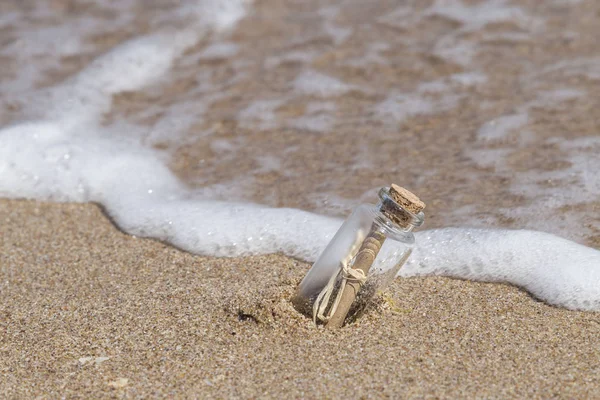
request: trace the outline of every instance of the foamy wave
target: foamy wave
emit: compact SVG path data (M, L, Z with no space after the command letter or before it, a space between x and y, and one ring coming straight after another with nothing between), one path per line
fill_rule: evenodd
M154 82L166 73L174 60L198 40L205 31L196 27L176 32L155 34L128 41L93 62L75 77L56 87L37 93L30 106L44 119L14 125L0 130L0 196L16 198L24 197L60 201L96 202L101 204L120 227L132 234L160 239L192 252L218 256L236 256L275 252L281 252L298 258L311 259L331 236L335 220L296 210L276 209L243 203L228 203L191 199L191 192L176 178L156 152L142 146L139 142L100 126L101 115L111 109L112 95L141 88ZM224 29L224 20L232 25L239 17L239 9L220 5L216 9L227 16L214 15L214 28ZM241 7L243 2L232 2Z
M441 275L480 281L503 282L511 283L528 291L538 298L551 304L571 309L590 310L600 310L600 251L546 233L526 230L493 230L448 228L419 232L416 236L418 246L408 262L400 272L399 276L432 275Z

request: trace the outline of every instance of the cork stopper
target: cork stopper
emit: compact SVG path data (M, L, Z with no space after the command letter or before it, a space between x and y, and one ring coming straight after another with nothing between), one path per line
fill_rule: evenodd
M388 190L382 189L384 196L387 195L390 201L382 203L381 210L387 217L400 226L407 229L411 224L414 225L415 217L418 214L425 208L425 203L420 200L416 195L406 189L395 184L392 184Z
M389 191L392 198L400 205L406 210L415 215L422 211L426 207L425 203L420 200L416 195L406 189L395 184L392 184Z

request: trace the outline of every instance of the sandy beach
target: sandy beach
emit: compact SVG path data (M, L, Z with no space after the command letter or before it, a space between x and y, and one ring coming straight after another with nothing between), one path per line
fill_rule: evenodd
M361 320L332 333L293 309L289 299L311 264L280 254L230 258L197 256L156 240L132 236L121 229L183 244L198 254L264 254L270 247L257 245L288 221L249 225L254 208L221 215L214 201L248 202L335 217L344 217L356 204L375 201L377 189L394 182L411 189L427 203L425 228L530 229L547 232L595 249L600 248L600 55L598 49L600 2L593 0L510 0L386 1L255 1L245 9L217 10L213 19L202 15L204 0L158 2L58 0L47 2L11 0L0 4L0 237L0 397L9 399L196 398L328 398L479 398L600 398L600 313L572 311L543 303L522 289L503 283L484 283L441 277L397 278ZM323 245L297 235L295 247L310 251ZM495 244L481 250L494 262ZM240 237L249 251L235 253ZM223 242L206 244L212 234ZM500 250L512 257L514 247ZM545 252L532 243L542 260Z
M97 206L1 200L0 219L2 223L0 263L0 374L0 390L6 398L455 398L593 398L599 396L600 349L595 344L600 333L600 314L576 312L548 306L514 287L441 278L398 279L364 319L335 333L314 327L311 320L295 312L288 299L309 265L278 255L231 259L197 257L152 240L130 237L114 227Z

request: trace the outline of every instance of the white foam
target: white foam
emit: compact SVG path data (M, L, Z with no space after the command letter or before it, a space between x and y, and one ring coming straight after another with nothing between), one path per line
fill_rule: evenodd
M352 89L353 87L333 77L331 77L313 70L305 70L298 75L293 84L295 89L299 92L308 95L312 95L322 97L329 97L338 96L346 93Z
M459 83L464 86L476 86L487 82L487 76L481 72L474 71L468 72L455 74L451 75L450 79L455 82Z
M426 115L450 110L456 107L465 94L457 94L452 89L458 84L462 86L464 83L451 77L448 79L420 83L414 91L403 93L392 93L383 101L375 105L375 113L380 116L384 120L391 120L395 122L400 123L408 118L421 115Z
M375 110L378 115L387 119L391 118L397 122L403 122L406 118L419 115L429 114L433 112L434 106L431 100L417 96L413 96L402 94L394 94L396 95L391 95L385 100L376 106Z
M79 36L71 34L73 29L80 30L83 25L92 25L96 22L92 18L79 20L77 25L73 26L66 25L49 27L25 32L20 38L9 45L2 51L6 54L12 54L21 53L22 56L31 57L42 56L50 52L62 56L74 55L82 52L85 48L84 44Z
M180 16L188 17L190 16L194 18L194 28L201 31L207 28L214 29L218 31L230 29L241 19L245 16L249 6L253 0L193 0L182 3L176 10Z
M129 41L94 62L73 79L44 93L45 97L54 100L58 106L48 108L45 119L11 126L0 131L0 195L7 197L22 197L64 201L93 201L102 204L118 225L133 235L149 236L170 242L181 248L201 254L228 256L274 252L282 252L300 258L315 258L315 253L330 237L332 219L313 215L297 210L273 209L256 205L194 200L189 198L191 194L175 177L155 152L98 126L97 119L110 108L112 94L141 87L153 82L166 72L173 60L197 39L192 30L180 32L173 36L153 35ZM231 143L214 142L214 146L223 151L230 149Z
M589 248L547 233L523 230L489 230L449 228L416 233L416 240L418 245L407 264L400 271L399 276L432 275L442 275L474 280L511 283L525 289L538 298L552 304L572 309L591 310L600 310L600 251Z
M582 76L595 81L600 79L600 57L596 57L594 58L585 58L567 59L545 67L539 74L563 73L566 76Z
M409 22L414 21L415 17L414 12L414 8L407 5L401 5L396 8L390 12L383 15L378 18L378 22L388 25L393 26L404 28Z
M278 66L283 63L289 62L294 63L307 64L313 60L315 56L315 53L310 51L291 51L280 54L274 55L267 57L264 63L266 68L274 68Z
M328 115L319 114L317 115L307 115L296 118L289 122L289 126L301 130L309 131L314 132L326 132L331 129L335 122L335 120L332 116Z
M225 153L234 153L239 146L231 141L224 139L215 139L210 142L210 149L214 152L218 154L222 157Z
M482 126L477 133L478 139L482 140L491 141L505 138L509 133L526 125L528 121L528 114L514 114L500 117L493 120L489 121Z
M319 14L325 19L323 24L323 28L326 33L331 37L336 45L343 43L352 33L353 29L341 27L334 23L333 21L339 12L339 7L326 7L319 10Z
M365 53L358 57L348 60L347 64L354 67L364 67L375 64L386 65L389 61L380 53L390 50L391 46L385 42L376 42L370 44L367 48Z
M565 106L561 103L571 100L577 99L583 97L586 93L583 91L570 88L561 88L553 90L538 92L537 99L529 103L525 107L526 109L533 108L539 108L550 109Z
M417 91L423 93L428 94L443 93L449 89L447 84L442 80L438 80L434 81L426 82L419 84Z
M238 46L234 43L224 42L214 43L209 46L202 51L199 56L199 59L204 60L217 60L226 59L231 57L235 55L239 50Z
M572 232L573 236L584 234L592 229L594 220L599 221L595 215L566 215L561 210L566 207L597 201L600 195L600 179L596 172L600 170L600 137L587 137L570 141L551 140L547 143L557 143L567 154L565 160L569 162L569 166L557 171L527 171L516 176L512 184L511 192L530 199L536 207L516 207L505 210L506 215L511 215L520 219L524 227L533 227L550 232Z
M315 101L313 102L309 102L307 105L306 109L306 113L311 114L315 113L328 112L332 112L336 110L336 106L335 102L321 101Z
M282 162L281 158L275 156L269 155L262 155L254 157L259 166L257 173L262 173L274 171L280 171L282 168Z
M556 146L562 150L556 158L557 162L563 162L561 167L552 170L532 168L515 174L510 164L510 156L527 144L531 145L536 136L525 128L529 122L531 110L540 109L550 112L567 108L570 101L575 101L585 95L584 91L562 87L536 92L536 98L517 107L515 113L501 116L482 125L478 131L477 140L483 147L477 145L466 153L481 167L493 167L496 175L510 177L509 191L526 200L525 205L496 210L503 215L517 220L523 228L539 229L550 233L563 234L567 231L571 238L580 239L594 233L594 216L578 213L566 216L563 208L586 204L596 201L600 195L600 179L594 171L600 170L600 141L596 136L565 140L562 136L546 139L538 139L538 145ZM506 140L511 135L518 140ZM494 143L494 147L484 146L488 143Z
M435 44L434 53L443 58L463 66L469 66L476 55L481 42L485 40L506 39L508 34L514 34L515 32L488 33L481 35L481 39L472 39L470 33L483 31L486 26L497 23L506 23L516 25L516 30L533 31L542 26L542 22L536 18L527 14L522 8L512 5L507 0L494 0L473 4L466 4L459 0L437 0L423 12L421 18L433 17L441 17L460 24L456 29L451 30L440 38ZM527 37L521 35L520 40Z
M447 18L462 24L461 30L465 32L479 31L483 27L492 23L507 22L515 23L524 28L528 28L528 25L532 23L534 19L527 15L521 8L511 5L505 0L492 0L472 5L465 5L462 1L456 0L437 0L425 13L425 15L434 15Z
M271 129L277 127L276 120L275 110L285 103L280 99L272 99L270 100L256 100L254 101L244 109L239 112L238 116L241 126L249 128L256 127L260 129Z

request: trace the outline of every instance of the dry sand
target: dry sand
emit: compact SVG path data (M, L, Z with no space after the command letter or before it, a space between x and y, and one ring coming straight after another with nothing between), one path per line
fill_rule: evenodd
M600 371L600 314L561 310L532 299L526 292L506 285L477 283L441 278L398 279L364 320L333 333L313 326L309 318L300 315L290 306L289 297L309 265L278 255L233 259L199 258L152 240L131 237L117 230L95 205L53 204L30 201L0 200L0 291L0 392L7 398L379 398L385 397L404 398L595 398L600 396L597 378Z

